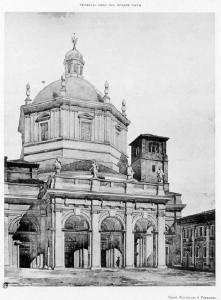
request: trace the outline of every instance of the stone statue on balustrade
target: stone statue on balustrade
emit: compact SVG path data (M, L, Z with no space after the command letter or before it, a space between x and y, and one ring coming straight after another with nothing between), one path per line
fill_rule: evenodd
M56 158L54 165L55 173L56 174L60 174L61 170L61 160L60 162L59 158Z
M165 178L165 175L162 169L160 168L158 168L157 173L157 178L159 183L163 183Z
M39 188L39 192L37 198L38 199L42 199L46 192L47 192L47 187L48 189L47 183L42 183L44 184L41 184Z
M93 176L93 178L97 178L98 174L98 169L99 169L97 164L96 161L93 161L92 163L92 167L90 169L91 173Z
M128 180L132 180L134 175L134 172L131 165L127 167L127 178Z
M48 176L47 183L47 188L54 188L55 180L55 173L56 175L55 171L53 174Z

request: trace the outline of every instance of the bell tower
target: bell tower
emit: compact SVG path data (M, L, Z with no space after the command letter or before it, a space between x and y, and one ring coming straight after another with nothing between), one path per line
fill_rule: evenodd
M155 183L159 182L159 178L158 176L160 170L164 174L163 179L164 183L168 183L168 158L166 148L166 144L169 138L165 137L148 134L140 134L134 141L130 143L131 149L131 163L134 173L135 171L134 178L140 181Z

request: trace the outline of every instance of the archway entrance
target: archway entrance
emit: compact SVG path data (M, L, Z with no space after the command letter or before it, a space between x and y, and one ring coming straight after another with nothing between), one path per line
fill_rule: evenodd
M85 217L80 215L78 216L70 216L65 223L65 229L64 227L65 235L65 268L90 268L90 236L89 225Z
M154 228L152 224L148 219L142 218L136 222L134 229L134 266L137 267L151 267L156 266L156 237L154 233Z
M124 266L124 234L123 227L121 223L117 218L113 217L107 217L106 219L102 221L101 226L101 267L108 268L116 268Z

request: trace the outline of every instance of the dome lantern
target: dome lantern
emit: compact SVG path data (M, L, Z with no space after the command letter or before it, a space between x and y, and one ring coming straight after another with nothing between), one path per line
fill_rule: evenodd
M65 69L65 75L66 77L73 76L81 77L83 74L83 67L85 62L84 62L82 54L76 49L76 46L78 38L73 33L72 38L73 48L66 53L64 61Z

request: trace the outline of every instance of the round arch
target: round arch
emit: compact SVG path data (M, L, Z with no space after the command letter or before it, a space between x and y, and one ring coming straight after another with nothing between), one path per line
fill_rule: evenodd
M155 232L157 230L157 226L156 221L153 216L152 216L148 214L148 215L144 217L140 215L137 215L137 216L133 218L132 223L132 228L134 228L136 224L136 222L140 219L145 219L150 223L151 223L152 226Z
M86 218L82 215L70 215L66 220L64 225L64 229L66 230L83 231L88 231L89 229L89 224Z
M22 216L17 216L11 220L8 227L8 232L11 233L15 233L18 228L20 220L21 220Z
M122 230L125 230L125 222L121 215L120 215L116 213L115 215L111 216L111 214L110 213L106 213L100 218L99 223L99 229L101 232L101 226L104 220L108 218L114 218L119 221L122 226Z
M157 251L156 246L157 245L156 240L156 236L154 233L156 230L156 225L153 218L149 216L144 217L140 215L133 219L134 246L134 263L135 267L152 267L156 265L156 255Z
M90 221L86 214L80 213L82 214L75 214L71 212L65 215L62 221L62 225L64 234L65 268L86 268L90 267L90 263L91 257L90 259L91 238Z
M18 230L22 231L33 232L39 233L40 232L40 228L39 223L36 217L37 216L31 215L25 215L20 219L19 224Z
M72 211L73 212L69 212L65 213L62 219L62 228L65 229L65 224L68 219L72 216L81 216L85 218L88 224L89 228L90 231L91 229L91 221L89 217L86 213L82 212L79 214L77 214Z
M113 268L125 266L124 265L124 223L121 217L120 217L116 213L113 217L109 214L103 216L100 221L101 249L101 267Z

